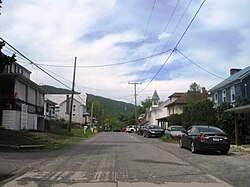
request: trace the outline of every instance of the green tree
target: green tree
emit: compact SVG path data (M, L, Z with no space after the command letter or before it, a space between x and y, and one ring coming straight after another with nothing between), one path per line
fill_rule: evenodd
M191 83L189 90L189 91L200 92L201 90L200 85L198 85L198 84L194 82L195 83Z
M214 124L216 120L215 115L215 111L213 108L213 103L210 101L206 99L202 100L200 100L196 102L188 104L183 107L182 122L182 123L184 127L188 127L191 125L200 125L198 124L209 125Z
M232 136L233 136L234 132L234 114L229 112L225 112L226 109L232 108L232 106L228 103L225 102L216 108L216 126L220 128L226 132L228 134Z
M141 114L146 112L146 109L151 107L152 103L151 99L149 98L146 99L140 103L142 104L138 106L137 109L137 114Z
M182 114L173 114L169 116L168 121L169 126L176 125L182 125Z

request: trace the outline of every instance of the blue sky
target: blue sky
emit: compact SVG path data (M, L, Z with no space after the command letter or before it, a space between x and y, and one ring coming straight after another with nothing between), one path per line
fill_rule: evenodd
M170 52L150 58L144 58L169 49L173 49L201 4L203 0L106 0L42 0L24 0L20 1L12 0L3 0L0 18L0 36L15 47L34 62L39 64L55 77L70 87L73 73L73 67L59 67L62 66L73 66L75 55L77 59L76 90L128 102L133 102L134 87L127 82L142 81L142 85L138 85L138 96L139 102L153 95L154 90L158 91L160 97L163 101L174 92L184 92L188 90L191 83L195 82L209 89L223 80L206 72L191 63L176 51L167 61ZM244 68L250 65L250 23L249 19L250 1L244 0L239 1L235 0L207 0L204 4L191 26L178 47L180 51L197 64L208 71L221 77L228 78L230 68ZM31 79L38 84L48 84L53 86L66 88L17 55L17 61L32 72ZM82 66L122 63L140 58L144 59L138 61L115 66L108 66L100 68L87 68ZM12 51L8 48L4 48L4 53L11 55ZM165 64L153 81L152 79L165 62ZM47 65L59 66L52 67Z

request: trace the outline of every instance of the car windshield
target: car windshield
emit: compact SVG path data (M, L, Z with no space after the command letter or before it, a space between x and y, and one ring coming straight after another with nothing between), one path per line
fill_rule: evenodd
M162 129L158 126L156 125L152 125L147 128L151 129Z
M225 133L223 131L217 128L205 127L198 127L199 132L208 132L221 133Z
M171 131L183 131L185 129L182 127L171 127Z

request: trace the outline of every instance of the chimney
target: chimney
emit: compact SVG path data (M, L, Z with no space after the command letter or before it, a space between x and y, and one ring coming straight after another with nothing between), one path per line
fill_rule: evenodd
M207 94L206 89L205 87L202 87L202 98L205 99L207 98Z
M241 69L233 68L231 68L230 71L230 75L232 75L240 71L241 71Z

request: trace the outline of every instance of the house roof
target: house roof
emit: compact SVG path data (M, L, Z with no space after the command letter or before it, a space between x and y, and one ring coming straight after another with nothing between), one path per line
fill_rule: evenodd
M215 86L208 91L211 92L212 92L225 87L233 83L245 78L246 76L250 75L250 66L247 67L238 72L233 74L233 75L230 76L226 79Z
M173 94L169 96L169 98L174 97L180 97L184 95L186 93L182 92L177 92L173 93Z
M188 92L186 93L179 94L181 93L175 94L177 95L181 95L180 98L176 99L175 101L171 102L164 106L166 107L174 105L186 104L187 100ZM173 96L173 95L176 93L172 94L172 98Z
M225 110L225 112L229 112L242 113L250 113L250 104L248 105L246 105L232 108Z
M188 98L192 92L185 92L187 93L182 93L181 97L180 97L174 101L169 103L166 105L164 106L166 107L174 105L182 105L187 103Z

